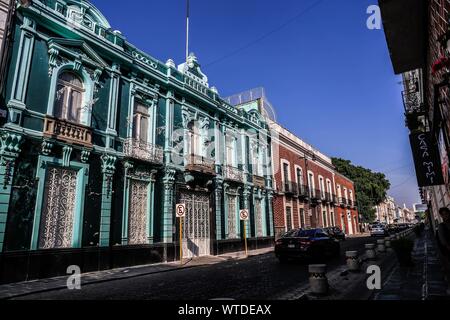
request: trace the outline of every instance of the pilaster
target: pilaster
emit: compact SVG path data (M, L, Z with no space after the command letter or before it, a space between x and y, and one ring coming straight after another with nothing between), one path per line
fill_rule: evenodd
M0 144L1 142L0 151L0 252L2 252L3 248L7 218L11 195L12 186L15 169L15 162L21 151L20 147L23 141L23 137L19 134L3 131L0 134Z
M224 239L224 235L222 233L222 209L223 187L223 180L220 178L216 178L215 183L216 183L215 194L215 203L216 225L216 240L220 240Z
M108 111L108 121L106 133L107 133L106 141L106 145L107 149L114 149L114 140L117 135L117 130L116 126L117 120L117 110L119 93L120 79L121 74L120 71L120 67L117 63L113 63L110 82L109 104Z
M111 211L112 201L112 191L113 175L115 174L117 157L105 154L101 157L102 163L103 182L102 189L102 200L101 211L100 228L99 247L105 247L109 246L110 240Z
M246 186L243 191L244 207L244 209L250 210L250 197L252 193L252 189L250 186ZM246 225L246 233L249 237L251 234L251 226L249 222L247 222Z
M163 213L161 221L161 242L165 243L169 243L173 242L174 210L175 203L174 202L174 186L175 180L176 170L172 168L165 168L165 175L163 179L164 192L163 203Z
M268 205L269 223L269 236L272 237L274 236L274 226L273 207L273 200L274 196L272 191L269 191L267 196L268 200ZM305 215L307 214L305 210Z
M174 110L175 106L174 95L173 91L167 91L166 107L165 130L165 144L164 149L165 159L165 163L168 164L172 163L172 157L173 139L174 117Z
M35 21L25 16L23 20L23 24L21 27L21 34L18 54L16 63L11 95L11 99L8 103L9 114L8 123L12 124L12 126L20 126L22 119L22 112L26 109L25 100L33 52L34 48L36 25Z

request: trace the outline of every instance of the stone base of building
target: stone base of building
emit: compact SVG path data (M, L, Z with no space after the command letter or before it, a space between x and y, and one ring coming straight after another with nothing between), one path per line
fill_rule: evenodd
M65 249L11 252L4 253L0 254L0 284L13 283L62 276L67 276L67 267L74 265L79 266L84 274L85 273L120 268L166 262L179 261L179 248L178 244L152 244L154 245L132 246L123 246L99 248ZM244 244L243 240L223 240L213 242L211 252L215 255L230 253L244 250ZM248 246L249 250L261 249L273 246L274 238L259 238L257 239L248 239Z

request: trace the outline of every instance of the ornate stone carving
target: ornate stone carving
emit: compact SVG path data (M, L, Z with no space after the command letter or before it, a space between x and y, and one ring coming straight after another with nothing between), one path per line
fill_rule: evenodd
M45 140L42 142L41 149L41 153L46 156L49 156L52 152L52 150L54 145L51 141L47 140Z
M0 151L0 156L4 156L17 157L21 151L21 144L23 143L23 139L22 135L16 133L5 131L1 131L0 134L0 144L1 142Z
M57 48L52 48L48 50L49 56L49 76L52 76L54 69L55 68L58 66L58 62L59 50L55 49Z
M91 152L90 150L83 150L81 153L81 161L82 163L86 163L90 160L89 159Z
M73 148L69 146L64 146L63 149L63 156L62 158L63 162L63 166L65 167L69 167L70 165L71 156L73 151Z
M116 166L117 157L111 155L105 154L101 156L102 164L102 172L107 175L113 175L116 169L115 164Z

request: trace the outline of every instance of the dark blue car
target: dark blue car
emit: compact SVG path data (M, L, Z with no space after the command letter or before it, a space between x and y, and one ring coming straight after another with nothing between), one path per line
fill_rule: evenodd
M322 229L310 229L306 230L302 229L297 229L288 232L276 242L275 251L276 256L282 263L290 259L313 259L329 257L340 257L340 245L339 241L332 237Z

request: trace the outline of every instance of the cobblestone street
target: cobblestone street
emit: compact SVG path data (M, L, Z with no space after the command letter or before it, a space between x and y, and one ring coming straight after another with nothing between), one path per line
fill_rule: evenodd
M267 300L291 289L294 290L308 281L307 263L295 262L281 265L272 252L264 255L250 257L249 259L224 262L216 264L135 277L129 279L115 280L83 286L80 291L59 290L23 296L19 299L67 299L72 300L107 299L144 299L175 300L203 300L224 298L237 299L258 299ZM341 258L328 261L330 271L342 266L345 262L345 250L358 250L362 252L366 243L373 242L373 239L362 237L349 239L341 244Z

